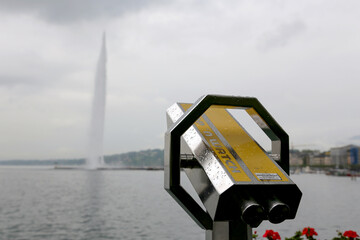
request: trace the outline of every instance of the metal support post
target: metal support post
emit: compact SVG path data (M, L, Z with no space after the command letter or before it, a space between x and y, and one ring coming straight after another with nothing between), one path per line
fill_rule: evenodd
M251 240L252 238L252 228L250 227L245 223L241 221L226 221L222 222L218 221L214 221L216 222L213 222L213 229L211 230L206 230L206 240Z

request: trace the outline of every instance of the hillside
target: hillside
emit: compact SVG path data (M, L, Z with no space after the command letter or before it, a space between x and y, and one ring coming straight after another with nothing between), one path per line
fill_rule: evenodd
M126 153L107 156L106 155L104 159L106 163L107 164L113 166L125 166L130 167L128 166L141 167L158 167L163 166L164 157L164 153L163 150L158 149L154 149L152 150L146 150L135 152L130 152Z

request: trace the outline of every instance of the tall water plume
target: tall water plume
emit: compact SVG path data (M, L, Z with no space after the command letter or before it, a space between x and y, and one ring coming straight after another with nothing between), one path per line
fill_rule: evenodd
M86 168L91 169L96 169L104 164L103 151L103 146L104 124L105 116L106 94L106 43L105 32L103 36L101 49L97 65L95 80L94 93L93 97L91 118L89 134L88 155L86 163Z

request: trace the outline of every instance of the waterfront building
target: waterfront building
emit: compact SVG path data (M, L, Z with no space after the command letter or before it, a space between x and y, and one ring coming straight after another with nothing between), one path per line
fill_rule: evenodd
M330 151L325 151L327 152L322 152L318 154L313 156L310 160L310 165L313 166L329 166L333 165L331 157L331 155Z
M351 166L358 165L359 165L359 153L360 147L355 145L347 145L347 146L332 148L330 149L331 157L332 164L334 164L336 168L347 168Z

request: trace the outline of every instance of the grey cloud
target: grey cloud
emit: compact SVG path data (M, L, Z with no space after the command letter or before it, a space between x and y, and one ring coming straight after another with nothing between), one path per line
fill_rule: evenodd
M21 71L15 71L11 68L7 71L3 70L0 74L0 87L12 88L19 86L33 88L38 88L54 86L61 84L64 80L60 81L63 79L74 71L75 66L64 64L56 65L56 63L46 62L40 59L33 56L32 62L29 60L21 62L22 66L18 65Z
M306 25L301 21L297 20L287 24L283 24L279 26L273 31L265 33L263 35L260 40L258 45L259 49L265 51L273 48L282 47L286 46L289 42L293 38L298 35L306 29Z
M11 87L19 85L28 85L39 84L40 81L37 79L31 79L18 76L4 75L0 75L0 86Z
M351 136L350 140L360 140L360 135L357 135L352 137Z
M49 22L59 24L64 24L79 21L96 19L100 17L114 17L121 16L129 12L137 11L158 3L165 2L164 0L120 0L122 1L114 0L105 0L101 1L95 0L61 0L57 1L47 0L0 0L0 11L13 12L22 12L35 14Z

